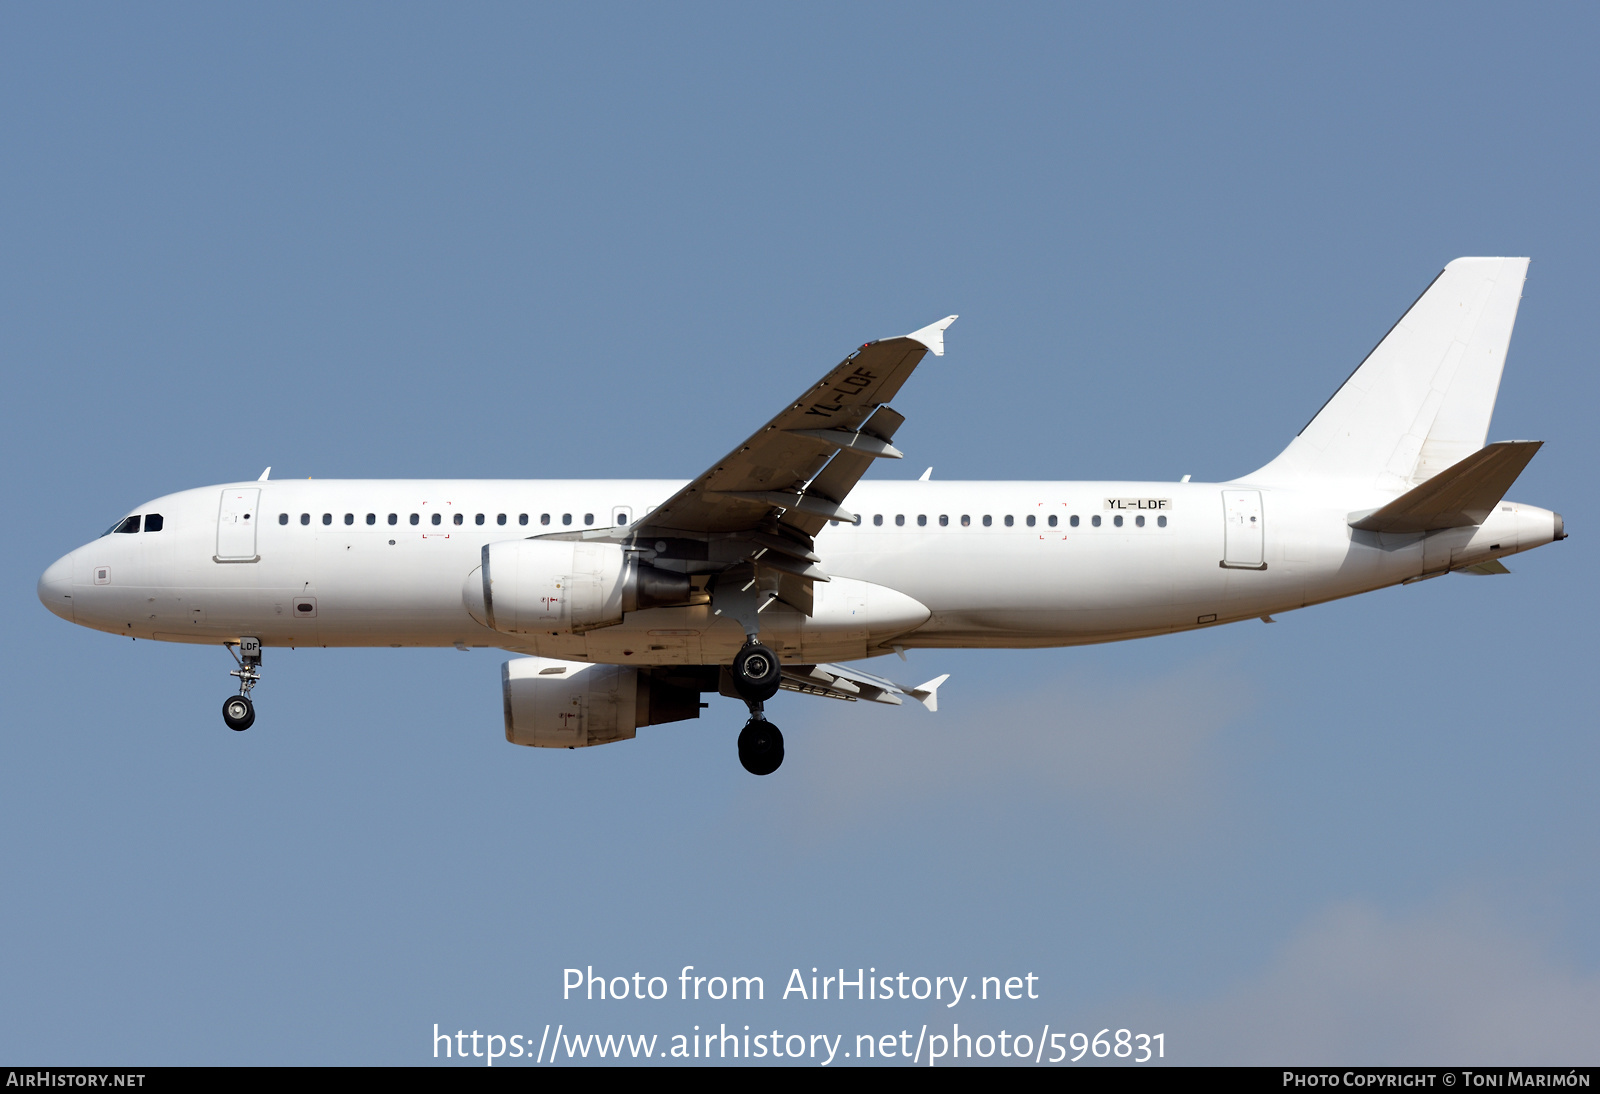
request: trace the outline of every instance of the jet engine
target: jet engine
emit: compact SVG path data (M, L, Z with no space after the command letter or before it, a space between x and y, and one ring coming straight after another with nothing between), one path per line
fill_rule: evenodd
M516 744L537 747L584 747L633 738L637 727L699 717L699 693L667 684L633 668L563 661L539 657L524 657L505 662L502 673L506 741Z
M467 576L462 594L467 611L482 624L505 634L577 634L620 623L625 613L650 608L676 606L694 602L694 593L688 576L655 568L616 544L542 540L515 540L484 545L480 565Z

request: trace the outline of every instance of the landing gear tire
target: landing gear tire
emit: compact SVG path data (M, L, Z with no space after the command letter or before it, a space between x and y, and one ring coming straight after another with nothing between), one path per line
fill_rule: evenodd
M784 756L783 736L777 727L762 719L752 719L738 737L738 748L740 763L752 774L762 776L774 773L782 763Z
M241 732L247 730L254 723L255 715L252 701L245 695L237 695L227 699L223 705L223 719L230 729Z
M751 703L763 703L775 696L779 689L781 680L781 666L777 655L768 648L758 643L752 643L743 647L734 658L732 666L733 684L740 697Z

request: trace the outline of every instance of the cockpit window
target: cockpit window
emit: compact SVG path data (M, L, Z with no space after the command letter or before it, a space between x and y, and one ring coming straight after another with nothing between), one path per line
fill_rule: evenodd
M141 526L141 515L134 515L126 518L111 528L107 534L118 533L124 534L139 533Z
M149 532L157 532L163 530L164 524L164 520L162 514L149 514L145 516L144 525L144 531Z

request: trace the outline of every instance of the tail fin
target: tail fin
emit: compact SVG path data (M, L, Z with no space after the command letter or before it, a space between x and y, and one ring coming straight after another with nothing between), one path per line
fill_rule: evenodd
M1248 479L1261 481L1338 478L1386 489L1409 490L1484 446L1529 261L1525 258L1464 257L1452 260L1282 454Z

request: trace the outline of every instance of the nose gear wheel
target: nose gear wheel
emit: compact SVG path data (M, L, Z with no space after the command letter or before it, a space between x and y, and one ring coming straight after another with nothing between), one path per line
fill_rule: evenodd
M253 703L247 696L239 695L228 698L223 705L223 719L230 729L241 732L248 729L253 723L255 718Z

